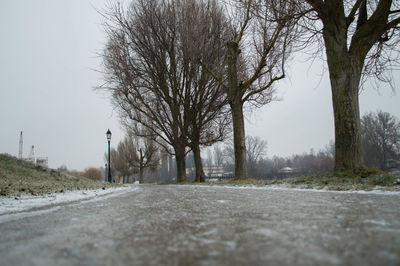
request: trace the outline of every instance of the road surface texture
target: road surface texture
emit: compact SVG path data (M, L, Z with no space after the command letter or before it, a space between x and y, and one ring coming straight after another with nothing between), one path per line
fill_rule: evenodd
M400 265L400 193L347 193L304 191L287 189L217 187L163 185L139 185L137 189L111 197L99 197L95 199L39 208L29 212L0 216L0 265L325 265Z

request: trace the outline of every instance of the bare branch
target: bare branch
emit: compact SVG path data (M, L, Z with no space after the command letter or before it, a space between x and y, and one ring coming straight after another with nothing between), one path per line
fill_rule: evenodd
M347 21L347 26L348 28L353 21L354 21L355 17L355 15L361 4L364 2L365 5L366 0L357 0L357 1L352 8L349 15L348 15L346 19Z

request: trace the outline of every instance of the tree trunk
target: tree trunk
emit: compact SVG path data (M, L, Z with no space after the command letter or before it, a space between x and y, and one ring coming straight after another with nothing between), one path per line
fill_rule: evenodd
M139 168L139 183L142 184L143 183L143 179L144 167L141 165Z
M228 77L228 95L230 103L231 110L233 122L234 143L235 163L235 179L243 179L248 178L247 164L246 159L245 134L244 124L243 107L241 90L241 86L238 82L238 66L237 68L238 57L240 53L240 50L237 43L233 42L228 42L227 45L228 52L227 53Z
M140 184L143 183L143 176L144 164L143 166L144 158L143 153L141 147L139 150L139 182Z
M353 171L363 167L362 144L359 104L359 88L363 65L363 61L350 56L347 50L345 33L341 34L336 34L335 36L329 35L329 31L325 31L324 37L325 41L328 65L329 69L333 104L335 128L335 160L334 171Z
M332 88L334 110L335 130L335 164L334 169L337 171L351 170L352 171L363 167L361 130L359 109L358 90L355 92L344 84L337 84L342 86L342 88ZM352 77L348 77L348 79L355 79Z
M201 156L200 152L200 148L198 144L194 144L192 148L194 156L195 170L196 171L195 180L197 182L205 182L205 177L202 164Z
M184 146L182 149L181 147L175 149L176 164L177 168L177 181L178 183L185 182L186 180L186 169L185 154L185 150Z
M231 102L231 108L233 123L234 143L235 165L235 179L243 179L248 178L248 174L246 157L245 134L244 124L243 107L242 103L232 104Z

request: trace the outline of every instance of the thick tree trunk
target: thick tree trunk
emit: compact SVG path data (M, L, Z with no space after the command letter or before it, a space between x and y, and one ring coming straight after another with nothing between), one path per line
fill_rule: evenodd
M177 170L177 181L178 183L185 182L186 180L186 170L185 153L185 149L184 147L182 148L175 149L175 153Z
M350 56L347 51L345 34L333 36L329 35L327 30L324 35L326 48L327 58L329 70L333 104L335 128L335 160L334 171L353 171L363 167L362 144L359 104L359 88L363 64L363 61Z
M233 123L234 143L235 165L235 179L243 179L248 178L248 173L246 157L245 134L244 123L243 106L240 102L236 104L231 104L231 108Z
M358 90L354 92L354 89L348 87L344 84L339 83L337 88L332 87L332 93L334 110L335 130L335 165L334 167L335 171L351 170L355 170L363 167L361 130L360 119L358 95ZM354 77L348 77L348 79L354 79Z
M196 170L195 181L198 182L205 182L205 177L202 164L201 156L200 152L200 148L198 144L194 144L192 148L193 154L194 154L195 172Z
M235 179L243 179L248 178L247 164L246 159L245 134L244 124L243 107L242 99L241 86L238 81L238 68L237 64L240 51L237 43L233 42L228 42L227 45L228 50L227 54L228 76L228 95L230 103L231 110L233 122L234 143L235 163Z

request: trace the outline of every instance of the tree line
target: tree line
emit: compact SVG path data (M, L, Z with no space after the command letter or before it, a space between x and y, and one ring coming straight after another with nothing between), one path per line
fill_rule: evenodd
M258 136L246 136L246 159L249 177L260 179L276 179L294 176L318 174L331 171L334 165L335 144L332 139L324 148L317 151L311 149L310 151L285 157L275 155L271 157L267 156L269 143ZM113 176L121 179L116 178L116 182L173 182L176 175L176 166L172 163L173 157L165 152L156 143L139 144L140 139L133 135L128 135L118 145L116 149L111 149L111 162ZM360 120L364 146L363 155L365 166L387 171L400 169L400 122L395 116L383 111L365 113ZM235 159L233 139L229 139L221 143L215 144L202 154L201 159L206 171L205 176L209 178L233 178ZM194 155L191 151L185 159L187 177L187 181L194 181L196 176ZM88 177L93 172L93 168L88 168L81 175ZM106 153L104 162L107 162ZM105 173L103 168L101 173ZM139 155L142 150L142 156Z
M335 148L333 168L337 171L357 171L364 166L363 145L358 96L364 80L370 75L382 81L390 81L390 71L398 62L389 53L398 49L400 15L398 2L386 0L327 1L317 0L288 1L280 0L234 0L219 2L211 0L160 0L154 1L136 0L126 7L119 3L110 5L104 13L106 31L108 38L103 55L105 83L100 87L109 92L112 102L118 111L124 127L135 136L151 140L166 153L175 156L176 162L177 182L186 181L186 156L192 151L196 172L195 181L205 181L200 150L233 134L234 173L237 179L248 178L250 160L246 156L247 151L244 124L244 109L262 106L274 100L277 83L286 77L286 68L295 51L313 48L315 43L320 44L318 52L325 51L331 84L335 126Z
M258 179L271 179L296 175L306 175L317 174L327 172L332 170L334 166L335 150L335 144L333 140L322 149L315 151L312 149L308 152L292 155L288 157L283 157L277 156L267 157L267 151L268 147L267 142L259 137L246 136L246 157L248 168L249 176ZM375 112L368 112L362 116L361 121L362 142L364 147L363 152L363 158L365 166L385 171L396 170L400 170L400 122L398 118L386 112L379 110ZM205 160L207 166L222 166L228 172L233 171L234 167L234 160L233 145L231 141L227 141L224 145L216 145L210 151ZM291 172L281 172L286 167L291 168Z

